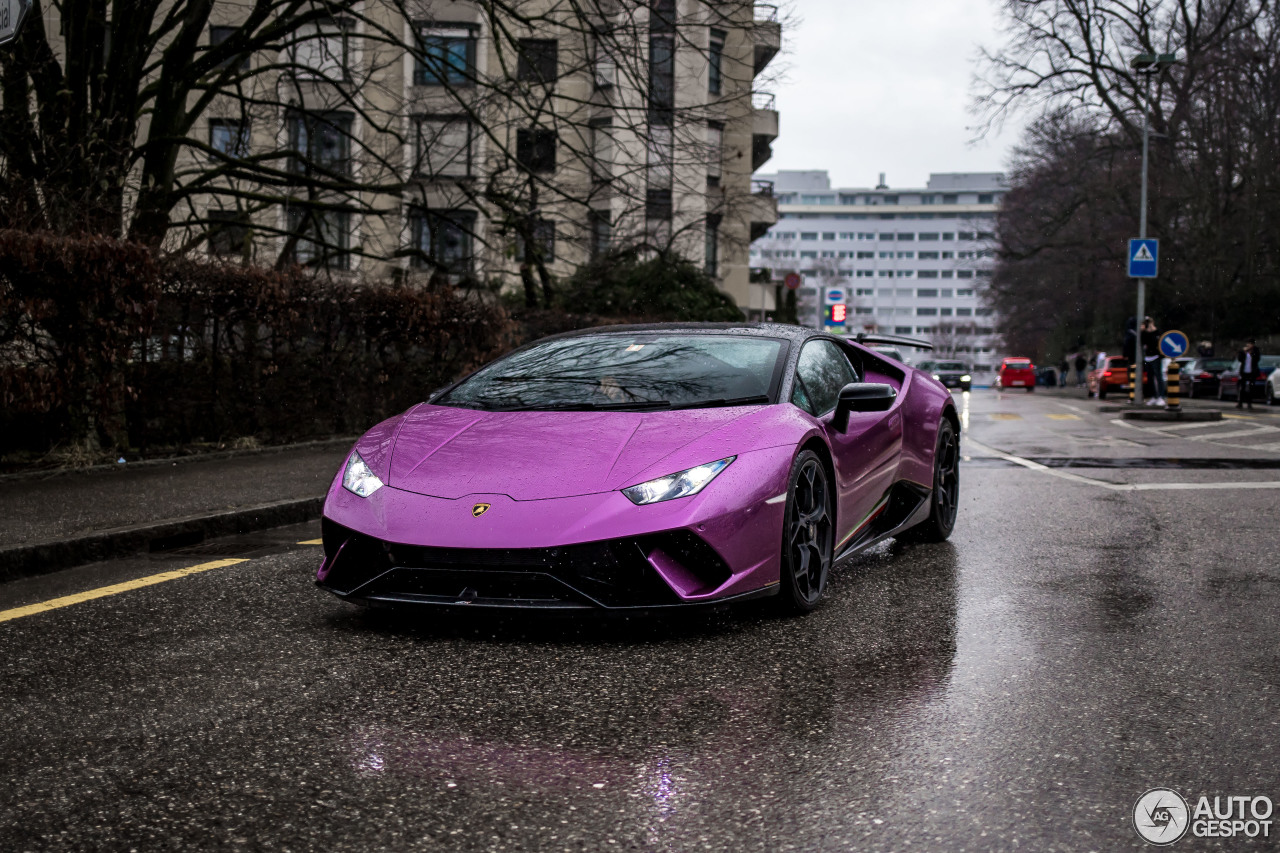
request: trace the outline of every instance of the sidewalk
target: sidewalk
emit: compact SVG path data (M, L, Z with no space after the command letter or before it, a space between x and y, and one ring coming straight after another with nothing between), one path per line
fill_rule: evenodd
M0 581L48 572L78 564L177 545L193 544L207 538L262 529L319 518L323 497L354 439L346 438L208 459L126 464L117 468L0 478Z

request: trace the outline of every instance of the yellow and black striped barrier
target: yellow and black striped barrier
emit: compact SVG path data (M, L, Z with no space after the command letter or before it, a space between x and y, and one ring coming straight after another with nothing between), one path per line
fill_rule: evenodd
M1128 383L1129 401L1131 405L1135 403L1135 390L1136 368L1131 364L1128 369Z
M1166 403L1169 410L1180 410L1180 366L1176 361L1171 361L1168 368L1166 380L1167 390Z

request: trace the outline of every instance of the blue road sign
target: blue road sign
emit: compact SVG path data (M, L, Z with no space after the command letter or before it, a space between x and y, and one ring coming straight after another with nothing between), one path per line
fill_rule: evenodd
M1176 358L1186 355L1189 349L1189 339L1182 331L1172 330L1165 333L1160 339L1159 348L1162 355L1168 358Z
M1158 260L1158 239L1130 239L1129 244L1129 253L1128 276L1135 278L1157 278Z

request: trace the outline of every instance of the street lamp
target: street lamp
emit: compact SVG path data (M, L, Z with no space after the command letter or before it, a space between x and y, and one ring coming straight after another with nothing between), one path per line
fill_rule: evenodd
M1154 75L1177 62L1177 54L1155 54L1148 53L1135 56L1130 63L1131 68L1146 76L1146 90L1143 113L1143 136L1141 182L1139 239L1147 238L1148 203L1149 116L1151 97L1151 80ZM1138 278L1136 323L1137 331L1135 346L1134 405L1143 405L1143 373L1144 365L1141 339L1143 320L1145 316L1145 278Z

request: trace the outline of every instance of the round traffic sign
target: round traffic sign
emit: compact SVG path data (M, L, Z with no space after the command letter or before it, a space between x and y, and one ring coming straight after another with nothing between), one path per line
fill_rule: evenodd
M797 273L792 272L785 277L784 282L786 287L791 290L795 290L800 287L802 281L801 276Z
M1160 339L1159 348L1162 355L1168 358L1176 358L1186 355L1189 349L1189 339L1182 331L1172 330L1165 333Z

